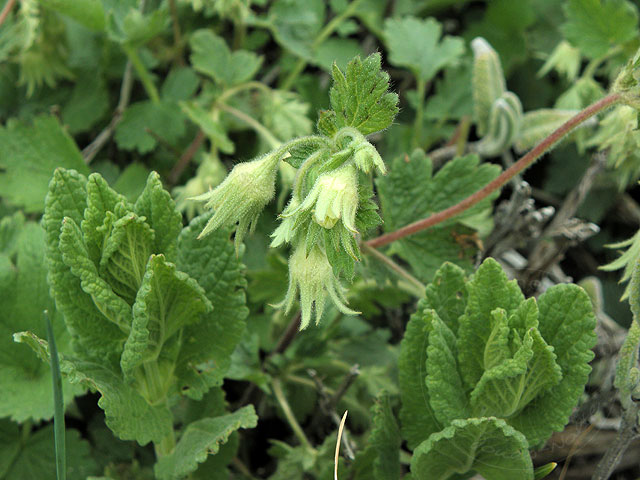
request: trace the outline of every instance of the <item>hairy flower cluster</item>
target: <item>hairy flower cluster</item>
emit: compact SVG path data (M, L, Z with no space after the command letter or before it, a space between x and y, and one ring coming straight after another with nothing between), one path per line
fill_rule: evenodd
M351 276L355 261L359 260L360 253L357 241L358 229L358 212L361 205L361 194L359 182L374 170L382 174L386 173L384 162L373 145L357 130L346 126L330 141L324 137L308 137L307 144L310 151L295 163L297 167L290 201L280 215L281 222L272 235L272 248L290 244L294 250L289 260L290 285L285 299L282 303L288 313L299 296L302 313L302 329L309 324L314 313L317 322L321 318L328 297L338 310L346 314L357 313L347 307L339 276L343 273ZM237 249L248 231L252 230L260 213L275 194L275 177L281 160L287 151L297 152L294 148L287 145L254 161L238 164L217 188L193 199L207 202L204 207L215 210L213 215L200 235L202 237L219 228L237 224L235 239Z

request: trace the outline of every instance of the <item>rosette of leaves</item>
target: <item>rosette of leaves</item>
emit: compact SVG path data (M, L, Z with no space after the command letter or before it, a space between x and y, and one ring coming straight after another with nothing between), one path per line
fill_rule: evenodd
M411 469L415 478L446 479L473 471L492 479L535 478L528 450L542 445L554 431L562 431L582 393L590 371L588 363L593 357L595 319L589 297L580 287L570 284L555 285L537 299L525 299L516 282L508 280L500 265L492 259L486 259L469 280L459 267L446 263L439 269L409 323L401 347L399 374L402 407L400 412L401 432L413 452Z
M357 313L347 308L339 278L343 276L351 279L360 254L357 235L378 225L381 221L373 201L372 172L386 173L385 164L374 146L365 137L389 127L398 111L398 96L389 91L389 75L380 69L381 59L380 54L373 54L363 60L358 57L351 61L343 73L335 64L332 71L333 85L330 91L331 110L321 111L317 126L320 135L296 138L258 159L238 164L217 188L196 198L207 202L206 207L216 210L201 236L219 228L237 225L235 240L238 246L247 231L252 230L260 213L275 195L276 169L283 158L296 170L290 202L280 215L282 222L273 234L272 247L290 243L294 251L289 262L290 286L283 304L291 309L299 293L302 313L301 328L306 328L315 312L316 322L320 320L326 298L330 298L335 306L345 314Z
M79 383L101 393L99 405L105 412L107 425L120 439L137 441L142 445L153 441L158 456L163 459L155 471L158 478L180 478L192 471L205 459L207 450L215 452L233 430L255 426L256 419L252 406L225 416L197 420L199 427L187 425L180 441L176 444L171 407L182 395L198 401L212 387L220 386L230 363L230 357L243 332L247 309L245 305L243 268L228 241L228 232L220 232L204 241L196 241L197 235L208 219L199 216L183 231L182 218L168 192L164 190L157 172L151 172L143 192L133 204L111 188L98 173L87 178L73 170L57 169L50 183L43 220L49 285L58 310L63 316L74 346L74 354L61 355L61 371L73 383ZM30 332L16 333L16 340L28 343L43 359L48 360L48 345ZM195 442L192 430L199 431L200 436ZM173 458L180 451L180 459Z

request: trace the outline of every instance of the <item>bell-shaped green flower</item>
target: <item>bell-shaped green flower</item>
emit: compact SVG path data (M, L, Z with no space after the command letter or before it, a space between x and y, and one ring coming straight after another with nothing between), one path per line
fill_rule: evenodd
M365 141L354 151L354 163L359 169L365 173L369 173L375 167L381 175L386 175L386 167L380 155L375 147L370 143Z
M346 165L336 170L325 173L319 176L310 192L302 202L299 207L291 212L292 215L298 211L313 211L314 222L327 229L333 228L340 219L347 229L353 233L357 233L355 226L355 220L358 203L358 182L355 168L351 165Z
M299 210L300 202L294 196L289 203L280 216L283 219L281 223L275 230L271 236L273 239L271 245L271 247L275 248L285 243L291 243L291 242L295 235L296 217L290 213Z
M289 287L285 298L280 306L284 305L286 313L292 309L299 292L301 311L301 324L300 329L304 329L309 325L313 312L315 312L316 325L322 317L327 294L341 313L347 314L356 314L360 313L350 309L345 305L346 301L341 284L336 277L324 251L317 244L307 253L304 244L299 244L295 249L289 260Z
M248 229L252 231L259 215L268 202L272 200L275 194L275 181L278 164L281 158L280 154L271 153L253 161L238 164L218 187L202 195L193 198L193 200L206 201L205 207L216 211L198 237L198 239L219 228L238 224L235 236L236 251L238 249Z

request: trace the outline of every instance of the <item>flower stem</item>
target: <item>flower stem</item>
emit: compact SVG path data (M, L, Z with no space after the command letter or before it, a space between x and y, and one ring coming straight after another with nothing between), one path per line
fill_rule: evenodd
M154 103L158 103L160 100L159 94L157 89L153 82L150 74L146 67L140 58L135 48L127 46L125 46L124 51L131 62L148 96Z
M612 93L584 109L566 122L544 139L503 173L480 190L462 200L458 204L436 213L424 219L420 220L394 231L377 237L366 242L369 247L377 248L397 240L419 232L451 218L475 205L500 188L516 175L528 167L536 160L549 150L576 127L596 114L618 103L622 99L618 93Z
M412 292L419 298L423 297L425 292L426 286L416 278L386 255L385 255L374 248L366 244L361 244L363 253L370 254L383 263L391 270L410 284L412 288Z
M272 388L275 396L293 432L303 446L307 449L314 450L301 427L297 421L283 392L281 386L280 379L274 378L272 381Z

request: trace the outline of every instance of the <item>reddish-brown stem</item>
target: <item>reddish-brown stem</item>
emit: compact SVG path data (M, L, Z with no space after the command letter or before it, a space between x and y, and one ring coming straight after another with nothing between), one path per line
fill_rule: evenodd
M2 25L8 16L14 5L16 1L17 0L7 0L7 1L2 10L0 13L0 26Z
M168 181L171 185L175 185L182 173L196 153L204 141L206 137L203 131L200 129L187 149L182 155L171 171L168 176Z
M419 232L449 219L473 206L507 183L509 180L529 166L575 128L594 115L620 101L620 94L612 93L584 109L566 122L540 142L536 146L500 175L481 189L453 206L394 231L367 241L366 245L376 248L386 245L394 241Z

